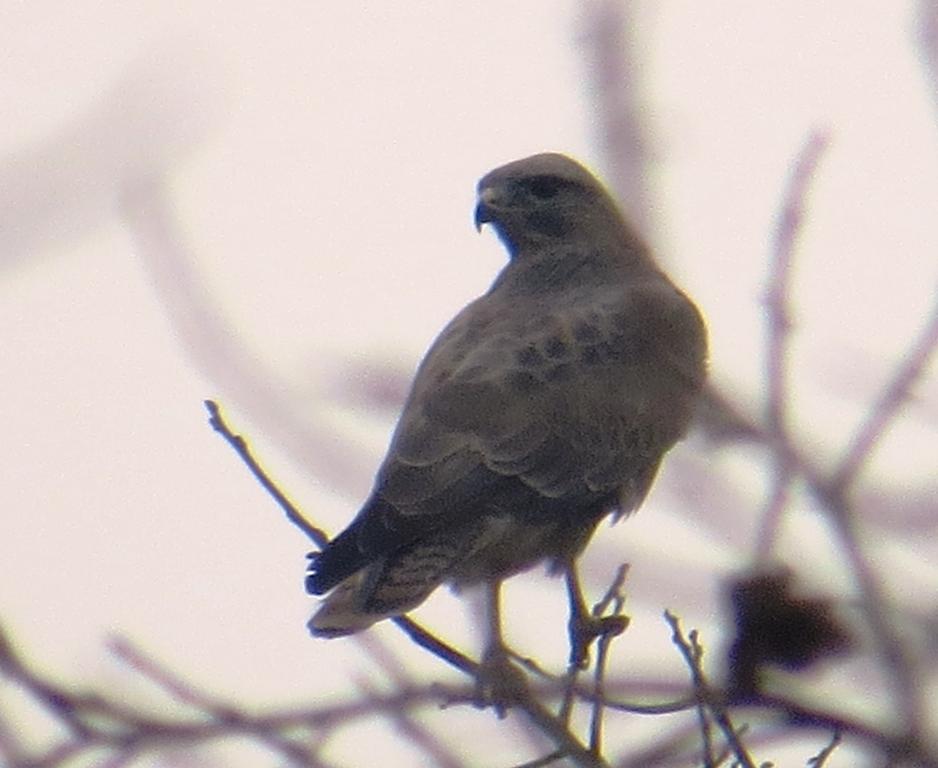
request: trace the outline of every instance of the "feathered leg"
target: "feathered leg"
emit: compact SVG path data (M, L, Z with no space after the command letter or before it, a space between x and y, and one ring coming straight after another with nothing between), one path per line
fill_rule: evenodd
M486 584L485 605L485 644L477 678L477 693L479 706L493 706L499 717L504 717L506 709L526 694L526 683L524 674L512 663L509 651L503 640L501 632L500 599L501 582L496 580Z
M584 669L588 666L590 645L599 637L608 634L620 634L624 629L628 620L623 616L595 616L586 604L575 562L571 560L564 569L570 608L568 627L570 647L570 668Z

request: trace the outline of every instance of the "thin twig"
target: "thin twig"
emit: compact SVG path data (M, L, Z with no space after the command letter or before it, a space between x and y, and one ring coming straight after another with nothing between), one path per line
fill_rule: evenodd
M466 764L461 757L447 746L434 734L414 717L410 711L402 708L389 713L389 718L400 734L405 742L421 749L434 766L441 768L465 768ZM378 663L382 669L392 680L398 690L406 688L406 679L399 673L400 665L399 660L392 660L387 656L388 650L379 643L365 644L366 649ZM366 680L359 680L358 686L368 699L380 691L374 684Z
M566 675L552 672L544 668L536 659L520 654L509 648L508 647L507 651L511 659L524 669L533 675L542 679L557 682L566 682Z
M717 763L715 759L711 723L706 704L702 700L698 702L697 710L698 714L698 724L703 745L702 755L705 768L716 768ZM702 663L703 651L700 645L697 630L695 629L689 632L688 638L694 666L702 669ZM734 735L737 735L734 728Z
M609 698L604 699L604 707L632 714L651 716L675 713L692 709L696 707L697 703L696 697L688 696L688 697L672 701L648 704L633 702L627 702ZM590 695L582 691L577 691L579 696L588 700L592 700Z
M730 758L734 753L732 744L727 743L722 746L719 753L714 756L714 762L715 766L720 766ZM741 739L749 733L750 729L748 723L744 723L734 729L738 738ZM771 763L763 765L759 768L771 768ZM734 768L738 764L734 762Z
M766 430L768 438L775 447L773 454L775 465L772 477L773 483L761 520L756 546L756 558L762 560L768 558L773 547L781 517L787 504L789 490L794 474L794 463L790 446L787 409L790 398L788 387L788 347L792 323L789 303L792 263L798 238L802 230L807 196L821 158L829 143L827 135L816 131L808 137L797 157L778 218L770 263L765 301L767 325L765 378L767 391L766 414Z
M405 616L399 616L389 619L414 642L418 645L452 666L472 677L477 677L480 665L464 654L431 633L411 619Z
M222 704L207 694L196 689L193 685L174 674L127 639L119 636L110 638L107 644L110 651L116 658L138 674L165 692L176 701L202 711L212 712L222 719L226 719L234 714L234 710Z
M464 768L465 763L459 755L452 750L428 728L414 718L409 710L401 709L394 712L393 719L409 741L420 746L439 768ZM404 664L387 644L380 642L374 633L365 633L362 638L362 644L366 651L379 666L384 674L390 679L398 691L405 690L411 682L404 673ZM364 683L370 692L376 690L368 682Z
M742 706L746 708L757 708L781 717L783 724L832 732L860 741L879 751L892 764L908 763L923 768L938 768L938 757L920 742L912 739L907 732L896 733L835 712L814 708L793 700L770 694L760 693L756 699L746 701Z
M539 758L512 766L512 768L543 768L567 757L563 751L557 750Z
M807 761L808 768L822 768L838 746L839 746L842 740L841 734L835 730L829 743L818 753Z
M290 522L304 532L309 539L322 550L328 543L329 538L323 530L310 523L270 478L253 456L244 438L233 433L226 422L217 403L212 400L205 400L204 404L210 415L209 422L213 429L221 435L237 453L256 479L281 508Z
M927 370L932 357L938 347L938 300L936 300L921 331L912 343L898 365L893 375L873 404L867 417L853 437L848 448L833 474L831 485L836 492L852 485L877 446L908 399L912 390Z
M850 498L856 479L864 464L907 400L913 387L924 373L938 345L938 300L927 322L898 365L895 372L871 408L867 418L856 432L830 480L823 485L819 495L828 510L848 558L862 598L865 614L875 637L893 685L894 695L900 710L900 721L905 723L911 738L918 741L923 730L923 693L921 676L915 670L916 665L901 635L891 619L893 612L880 580L862 546L855 513Z
M594 684L595 698L592 709L590 727L590 750L596 754L601 754L603 717L605 705L605 676L610 646L615 637L611 634L604 634L599 639L597 649L597 658L595 663Z
M593 606L592 613L594 617L601 617L610 606L613 606L613 610L612 615L621 615L621 610L624 604L624 599L623 588L630 569L630 564L624 563L619 565L608 588L602 598Z
M222 724L237 725L239 729L254 736L259 742L282 755L297 766L322 765L321 761L312 759L310 751L300 744L273 729L255 727L249 719L236 707L222 703L205 693L196 689L193 685L174 674L166 667L149 656L125 638L115 637L109 643L109 648L115 656L143 677L156 685L177 701L209 715Z
M53 714L61 724L76 740L81 741L89 737L93 729L83 719L81 702L72 696L63 695L62 691L47 681L32 673L16 653L4 630L0 626L0 669L4 674L24 687L38 702L43 707Z
M570 731L566 724L557 717L553 715L532 696L528 696L518 706L532 723L545 734L571 759L573 763L581 768L609 768L609 763L600 755L594 754L577 739Z
M695 651L694 646L685 639L678 617L669 611L665 611L664 616L672 631L672 640L684 657L690 671L694 688L698 701L707 707L723 733L739 764L745 768L756 768L756 765L741 742L737 731L734 727L722 703L707 682L701 664L702 650Z
M598 618L603 616L608 608L612 607L611 616L622 617L624 621L618 625L610 625L610 631L604 632L599 636L594 673L594 692L595 698L592 709L590 729L590 750L595 754L601 754L603 716L605 696L605 678L609 651L612 643L628 626L628 618L623 616L625 598L623 587L629 568L629 564L621 564L617 570L614 578L602 599L593 606L593 617Z

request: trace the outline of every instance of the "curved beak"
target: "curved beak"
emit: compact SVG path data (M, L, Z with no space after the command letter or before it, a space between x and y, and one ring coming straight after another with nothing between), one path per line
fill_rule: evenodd
M493 222L494 217L493 204L497 204L496 200L498 196L494 188L490 186L484 186L479 188L478 197L478 202L475 211L474 220L477 231L481 231L482 225Z
M491 222L491 211L484 201L480 200L475 208L474 217L474 222L476 230L480 232L484 224Z

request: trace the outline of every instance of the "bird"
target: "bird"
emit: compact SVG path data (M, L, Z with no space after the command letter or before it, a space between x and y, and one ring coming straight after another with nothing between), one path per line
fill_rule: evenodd
M326 597L307 625L313 636L336 637L358 632L383 619L403 615L423 602L440 584L487 587L489 598L488 648L493 653L501 647L497 592L503 580L546 560L552 573L566 573L572 608L587 620L574 563L603 518L619 519L634 511L647 495L666 452L685 435L707 375L707 330L697 306L665 275L602 183L584 165L561 153L542 153L500 166L480 179L475 214L476 229L490 224L508 252L508 261L485 294L468 304L439 334L420 364L369 497L347 528L311 557L306 579L307 592Z

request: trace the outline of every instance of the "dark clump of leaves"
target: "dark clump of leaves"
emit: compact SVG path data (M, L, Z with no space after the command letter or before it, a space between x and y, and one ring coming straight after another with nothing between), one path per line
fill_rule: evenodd
M820 659L845 652L852 646L852 638L834 614L831 600L797 595L793 589L794 574L786 568L772 571L757 571L744 574L728 583L726 593L734 614L735 638L728 652L729 688L737 698L752 696L759 691L761 674L765 667L775 667L793 671L802 670Z

